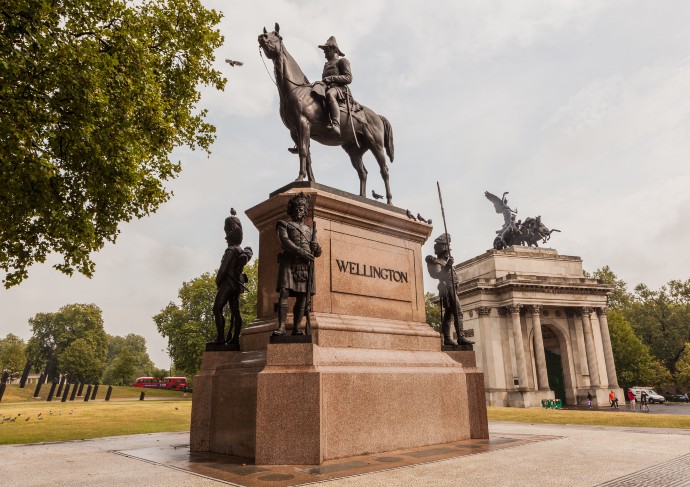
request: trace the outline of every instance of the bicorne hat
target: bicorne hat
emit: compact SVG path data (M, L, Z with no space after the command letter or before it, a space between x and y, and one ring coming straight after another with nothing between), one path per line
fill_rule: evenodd
M340 56L345 56L345 55L339 48L337 44L336 40L334 36L330 36L324 45L319 45L318 47L322 49L324 49L328 47L334 47Z

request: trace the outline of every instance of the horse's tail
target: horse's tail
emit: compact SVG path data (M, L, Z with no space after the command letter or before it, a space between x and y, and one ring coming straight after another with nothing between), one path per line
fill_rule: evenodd
M379 116L383 123L384 127L384 145L389 158L392 164L394 158L394 143L392 127L388 120L384 116L380 115Z

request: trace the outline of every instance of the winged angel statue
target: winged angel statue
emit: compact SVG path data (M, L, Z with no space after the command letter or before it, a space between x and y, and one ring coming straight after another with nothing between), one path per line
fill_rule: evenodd
M502 228L496 231L496 236L493 243L494 248L498 250L515 245L525 245L538 247L538 242L546 243L553 232L561 232L557 229L548 229L541 221L541 216L527 218L523 224L521 220L516 222L517 208L514 210L509 207L506 196L509 192L504 192L501 198L485 190L485 196L494 206L496 213L503 214L504 222Z

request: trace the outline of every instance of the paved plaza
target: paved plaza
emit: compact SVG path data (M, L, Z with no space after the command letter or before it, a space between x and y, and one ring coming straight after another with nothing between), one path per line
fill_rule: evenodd
M469 444L438 445L413 452L399 452L397 456L372 455L368 458L330 463L330 469L297 466L260 468L250 465L226 465L218 460L202 459L207 463L195 466L188 451L189 433L162 433L43 444L0 446L2 486L210 486L231 485L284 486L318 482L325 485L374 486L421 485L426 487L462 485L481 486L527 486L538 485L561 486L690 486L690 431L673 429L632 428L492 422L490 426L491 440L480 440L476 447ZM242 481L228 481L224 471ZM362 473L366 468L379 470L372 473ZM216 471L215 479L206 474ZM415 465L399 466L407 462Z

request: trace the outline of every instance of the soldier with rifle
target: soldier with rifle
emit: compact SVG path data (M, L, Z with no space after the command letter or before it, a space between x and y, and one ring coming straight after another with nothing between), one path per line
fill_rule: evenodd
M231 209L231 216L225 219L224 229L228 246L222 258L221 264L216 277L217 292L213 307L214 318L217 330L217 338L211 343L220 344L226 343L238 344L243 322L240 311L240 294L246 290L244 285L247 281L247 276L242 272L244 267L253 255L251 247L240 248L243 238L243 231L241 223L234 209ZM227 338L225 338L225 319L222 311L228 302L231 313L231 323Z
M278 329L272 333L276 336L285 336L289 297L295 297L295 304L293 308L293 324L291 335L305 335L300 329L300 324L305 313L309 311L308 306L315 291L313 261L321 255L322 250L315 238L315 228L303 223L308 211L309 197L301 192L289 199L287 211L291 221L281 220L277 222L277 231L283 250L279 256L279 269L276 289L279 294L278 311ZM307 334L310 327L309 316L307 316Z

